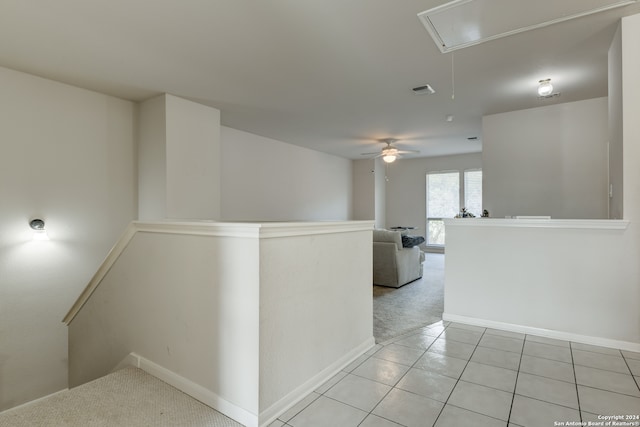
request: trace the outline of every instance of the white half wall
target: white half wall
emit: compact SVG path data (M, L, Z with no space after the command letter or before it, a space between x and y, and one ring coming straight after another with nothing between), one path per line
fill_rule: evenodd
M522 332L536 330L541 334L584 343L640 351L640 325L637 307L640 296L637 267L637 248L633 248L633 240L637 232L625 227L609 229L610 220L596 220L584 225L570 220L536 220L538 225L515 219L445 219L447 239L445 275L445 299L444 316L446 320L468 321L484 326L492 322L505 326Z
M303 220L343 220L350 219L352 215L352 169L351 160L346 159L289 144L231 128L221 126L221 137L223 158L222 165L222 216L223 220L276 221Z
M336 364L352 351L367 343L373 345L372 270L373 252L370 229L336 234L260 239L260 409L277 413L285 408L284 403L292 404L290 392L305 386L310 387L294 399L314 390L319 384L308 384L309 380L316 377L329 367L335 371L323 374L332 376L341 367ZM329 222L327 232L331 231Z
M67 388L67 328L60 322L70 305L89 280L126 225L137 216L137 182L135 132L135 109L133 103L0 67L0 206L0 411ZM28 227L29 220L37 217L44 219L50 240L42 242L32 241L33 231Z
M222 223L214 222L180 223L168 222L133 223L64 319L69 324L69 360L70 386L76 386L106 374L124 360L143 358L153 373L193 396L249 427L266 426L279 415L374 345L371 282L372 268L371 221L270 223Z
M624 221L606 220L534 220L529 223L514 219L453 219L445 221L447 229L447 260L445 270L445 319L469 321L485 325L509 325L514 329L535 328L555 337L640 351L640 262L640 167L640 79L640 56L637 45L640 35L640 14L623 18L621 26L622 56L622 91L615 91L611 96L622 96L622 101L623 185ZM485 177L489 167L485 164Z
M426 174L430 172L447 171L463 171L469 169L483 168L482 157L480 153L471 153L448 156L407 159L400 159L388 166L387 173L389 179L386 183L386 227L401 226L415 226L416 230L411 233L426 236Z
M123 359L132 352L212 392L220 398L257 416L258 409L259 325L258 321L259 295L258 241L254 238L206 236L173 233L137 232L98 286L69 325L69 385L74 387L109 373Z
M608 162L607 157L608 125L608 102L606 97L491 115L483 117L483 195L484 207L495 217L522 215L549 215L554 218L608 219Z

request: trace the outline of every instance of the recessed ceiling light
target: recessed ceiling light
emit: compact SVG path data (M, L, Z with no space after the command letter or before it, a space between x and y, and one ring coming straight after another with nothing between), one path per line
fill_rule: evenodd
M428 84L426 84L421 86L415 87L412 89L415 94L435 94L435 90Z

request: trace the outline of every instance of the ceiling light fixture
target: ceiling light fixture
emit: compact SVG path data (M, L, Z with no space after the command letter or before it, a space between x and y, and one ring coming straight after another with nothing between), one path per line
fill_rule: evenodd
M384 148L382 152L382 157L383 161L387 163L391 163L395 161L397 157L399 151L395 148Z
M40 219L34 219L29 222L30 227L34 230L33 240L44 241L49 240L49 238L45 228L45 224L44 220Z
M537 92L540 97L547 97L552 95L553 91L553 85L551 84L551 80L552 79L548 78L547 79L539 80L539 84Z

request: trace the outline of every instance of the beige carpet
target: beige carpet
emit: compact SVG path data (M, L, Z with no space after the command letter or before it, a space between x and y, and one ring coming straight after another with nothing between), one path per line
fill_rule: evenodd
M243 426L167 384L139 369L131 367L116 372L94 381L36 402L0 413L0 426L5 427L108 427L119 426L134 427L143 426L156 427L160 426L175 427L241 427Z
M423 277L398 289L378 286L373 286L374 336L378 343L382 342L408 331L441 320L444 306L444 254L427 253L423 268Z

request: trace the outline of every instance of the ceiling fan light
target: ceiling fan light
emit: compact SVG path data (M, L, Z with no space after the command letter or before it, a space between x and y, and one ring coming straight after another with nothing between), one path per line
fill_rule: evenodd
M550 81L552 79L544 79L539 81L538 94L539 96L543 97L550 96L553 92L553 86Z
M382 150L382 157L383 161L387 163L391 163L395 161L398 155L398 151L396 148L392 147L387 147Z

